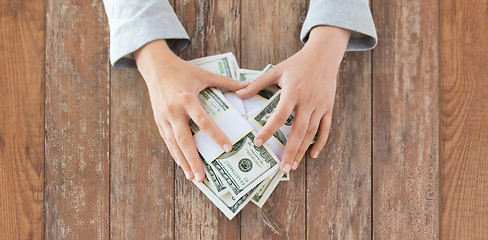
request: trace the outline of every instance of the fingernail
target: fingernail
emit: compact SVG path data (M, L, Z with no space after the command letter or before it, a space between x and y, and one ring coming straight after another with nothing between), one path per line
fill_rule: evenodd
M263 144L263 140L260 138L259 138L255 140L255 145L259 147L260 146Z
M238 94L242 94L241 93L245 92L246 89L244 88L242 89L241 89L235 92Z
M176 164L179 166L181 166L179 161L176 159L175 160Z
M313 159L314 157L314 159L318 157L319 153L320 152L316 151L315 152L312 156Z
M184 171L185 175L185 177L189 180L192 178L192 174L188 171Z
M291 168L290 164L288 163L287 162L283 168L283 170L285 173L289 173L289 172Z
M232 148L231 146L227 144L223 144L223 148L225 152L229 152L233 149Z
M294 161L293 166L294 171L296 168L297 170L298 164L298 162L296 161Z
M195 177L197 181L199 181L203 179L203 178L201 174L202 173L197 172L196 174L195 172Z

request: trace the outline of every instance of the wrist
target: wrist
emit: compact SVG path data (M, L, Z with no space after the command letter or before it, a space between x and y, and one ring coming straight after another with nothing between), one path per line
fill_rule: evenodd
M159 71L164 70L165 66L170 66L170 63L180 59L179 57L175 55L169 47L164 39L159 39L150 42L146 44L142 47L134 52L135 60L139 71L148 85L153 83L152 82Z
M348 44L351 32L350 30L345 29L337 27L325 25L321 25L313 28L309 34L309 38L305 45L304 49L305 48L315 54L320 58L329 63L333 63L338 67L343 57Z

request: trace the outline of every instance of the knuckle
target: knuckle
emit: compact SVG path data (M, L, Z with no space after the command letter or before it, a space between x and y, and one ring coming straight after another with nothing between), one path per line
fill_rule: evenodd
M177 114L179 108L179 104L175 102L173 102L166 104L163 108L164 110L158 118L161 119L165 118L165 116L169 119L173 119Z
M294 87L294 91L299 92L303 92L304 91L304 87L303 84L298 84Z
M176 146L176 140L174 138L170 138L168 139L167 140L168 144L172 147Z
M317 130L317 126L313 126L311 127L307 130L307 134L308 136L312 136L312 138L314 134L315 135Z
M185 145L189 144L190 139L185 136L180 136L182 137L178 137L177 140L178 144L181 145Z
M178 99L179 97L178 101L183 103L185 104L191 101L193 97L193 94L192 94L188 92L180 92L182 93L178 94Z
M210 126L211 122L211 119L207 116L203 114L198 114L196 117L197 124L198 124L200 128L205 129L206 129Z
M297 126L295 132L296 130L297 135L305 135L307 131L307 128L303 125L299 125Z
M278 111L273 114L276 114L277 119L283 120L284 118L284 120L288 119L290 115L282 111Z

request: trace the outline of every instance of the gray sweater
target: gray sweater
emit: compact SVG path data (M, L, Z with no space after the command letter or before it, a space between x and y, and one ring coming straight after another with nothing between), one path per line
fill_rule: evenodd
M113 66L117 68L136 68L133 52L150 42L157 39L165 39L174 53L179 54L188 44L190 40L188 35L167 0L103 0L109 23L110 31L110 59ZM374 48L377 42L377 36L371 13L368 4L368 0L311 0L308 13L302 28L300 36L302 42L305 43L312 28L319 25L329 25L351 30L352 34L347 47L348 51L368 50Z

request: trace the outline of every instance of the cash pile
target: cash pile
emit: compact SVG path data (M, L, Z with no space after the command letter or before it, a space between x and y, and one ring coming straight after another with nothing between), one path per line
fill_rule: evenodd
M280 181L289 180L289 176L279 170L281 156L289 134L294 114L292 114L288 120L266 143L259 147L254 144L254 139L258 130L263 127L276 107L279 100L281 91L278 86L271 86L259 92L256 96L246 99L240 99L236 94L225 89L211 88L204 89L198 96L200 103L212 119L227 136L233 144L231 152L226 152L192 121L190 120L190 128L205 169L205 179L201 183L194 180L193 183L231 220L247 203L252 202L258 206L262 207ZM240 69L235 58L232 53L227 53L193 60L189 62L208 71L235 79L239 81L252 81L274 66L269 65L262 71Z

